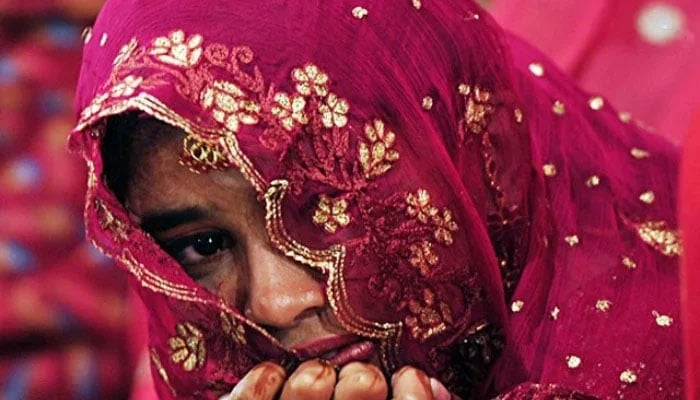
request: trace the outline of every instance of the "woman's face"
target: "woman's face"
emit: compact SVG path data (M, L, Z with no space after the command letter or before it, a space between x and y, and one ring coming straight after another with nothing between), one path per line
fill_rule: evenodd
M179 262L185 271L197 282L239 309L251 320L264 327L286 347L300 350L314 358L324 356L318 352L330 353L334 344L346 346L351 339L338 326L327 305L321 279L306 268L285 257L271 247L265 230L264 209L256 199L256 192L235 169L196 174L178 162L183 140L181 134L167 134L148 150L137 149L138 166L130 181L127 197L128 208L142 228L153 236L163 249Z

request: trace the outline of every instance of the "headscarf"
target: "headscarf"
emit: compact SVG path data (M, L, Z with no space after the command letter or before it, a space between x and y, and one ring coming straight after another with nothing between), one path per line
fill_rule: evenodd
M505 34L472 1L236 1L163 1L156 3L115 0L106 3L87 43L78 92L79 121L71 138L71 147L86 158L90 171L85 215L89 237L130 272L150 312L150 355L160 396L213 398L229 390L254 363L270 359L290 365L298 356L231 305L198 285L133 222L104 182L100 150L107 117L135 109L185 131L180 162L198 173L235 167L258 193L271 246L305 267L324 274L328 305L344 329L377 342L387 374L406 364L418 366L464 397L485 397L522 385L512 396L561 396L581 391L602 397L681 398L676 257L681 253L674 218L675 150L620 117L603 97L584 94L536 52Z

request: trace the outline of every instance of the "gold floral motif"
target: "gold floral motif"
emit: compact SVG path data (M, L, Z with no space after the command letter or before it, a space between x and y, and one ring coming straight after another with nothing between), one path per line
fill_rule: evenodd
M128 75L120 82L111 87L110 94L113 97L128 97L133 95L136 90L140 86L143 81L143 78L132 75Z
M328 89L329 79L326 73L325 73L314 64L308 64L301 68L297 68L292 71L292 77L296 85L296 89L298 93L304 96L309 96L313 94L324 98L328 93Z
M565 114L566 112L566 107L564 103L558 100L553 103L552 109L555 114L561 116Z
M472 133L479 134L483 132L488 125L488 119L495 109L490 102L492 96L491 93L478 86L473 87L463 84L459 88L460 93L467 98L467 102L465 114L465 122L468 128Z
M640 238L646 243L664 255L670 257L682 256L682 243L680 233L676 230L669 229L665 221L650 221L648 222L637 225L637 231Z
M203 38L200 34L191 35L188 39L182 30L177 30L172 32L166 37L164 36L156 38L153 43L150 54L156 56L157 59L164 63L186 68L194 66L198 63L201 58L203 51L202 46Z
M411 315L407 316L404 321L409 329L413 337L424 341L446 330L448 324L452 324L453 320L450 308L445 302L437 302L435 293L429 289L424 289L422 302L414 299L409 301L408 307Z
M320 197L319 203L313 217L313 222L318 226L323 227L328 233L335 233L339 227L342 228L347 227L351 221L351 216L347 213L348 203L346 199L342 198L334 200L324 195Z
M232 132L238 132L241 124L250 125L258 124L259 120L258 114L261 108L257 102L250 100L238 86L230 82L224 81L216 81L212 85L205 88L201 93L200 98L203 108L207 110L211 109L213 118L218 122L223 124Z
M131 56L138 45L136 38L132 38L128 43L121 47L121 48L114 60L113 65L115 68L131 57Z
M183 139L183 149L186 156L182 160L183 164L196 168L197 173L201 170L220 170L229 167L232 163L225 153L218 145L207 143L193 136L189 135Z
M636 372L630 369L627 369L620 374L619 378L620 382L628 384L632 384L636 383L638 378Z
M440 213L438 209L430 204L430 195L425 189L419 189L415 194L411 193L407 196L406 200L408 204L407 210L407 214L411 217L415 218L422 223L426 224L430 222L434 216Z
M222 331L227 334L234 342L240 345L246 345L245 328L236 318L232 317L229 313L221 312L220 315Z
M414 267L418 268L422 276L426 277L430 275L431 269L438 264L439 260L438 255L434 251L432 243L428 241L423 241L423 242L410 245L411 255L409 261Z
M367 141L362 140L359 144L359 161L366 178L370 179L375 178L387 172L399 158L399 153L393 148L396 137L395 133L385 129L385 124L380 120L375 120L371 123L367 123L364 130Z
M306 101L303 96L297 95L292 96L283 92L275 94L274 99L275 103L271 108L271 114L278 118L283 128L291 132L298 124L303 125L308 124L309 120L305 112Z
M325 101L319 104L318 111L321 113L323 125L327 128L332 128L335 126L341 128L347 126L348 119L346 115L349 110L349 106L346 100L338 97L335 93L330 93L325 99Z
M206 348L203 333L199 329L189 322L176 325L176 336L170 338L168 342L171 352L171 358L174 363L181 364L185 371L190 372L197 368L201 368L206 360Z
M86 120L90 118L99 113L102 109L106 100L109 98L109 93L102 93L95 96L90 103L81 113L81 119Z
M444 209L442 215L438 214L433 215L433 221L436 227L434 234L435 239L439 242L445 245L451 245L453 242L453 238L452 233L457 231L458 229L457 223L453 219L452 214L450 210Z
M598 311L604 312L608 312L612 306L612 302L609 300L605 299L601 299L596 302L596 306L595 306Z

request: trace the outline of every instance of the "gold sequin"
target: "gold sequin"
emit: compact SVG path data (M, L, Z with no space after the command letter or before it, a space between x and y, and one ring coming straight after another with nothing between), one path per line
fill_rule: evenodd
M639 196L639 200L646 204L652 204L654 203L656 199L655 194L653 191L646 191Z
M600 185L600 177L596 175L592 175L586 182L586 186L590 188L592 188Z
M522 310L524 306L524 302L519 300L512 302L511 306L511 310L513 313L517 313L521 311Z
M107 33L103 33L100 39L99 45L102 47L104 47L106 45L108 38L108 37Z
M420 10L422 8L422 4L421 0L412 0L412 5L415 9Z
M666 223L662 221L650 221L645 223L637 225L637 231L640 237L643 241L657 250L666 256L671 257L681 256L683 251L680 234L677 230L669 229Z
M622 383L630 384L634 384L638 380L637 375L633 370L629 369L627 369L620 374L619 379Z
M649 157L650 153L642 149L638 148L633 148L629 151L633 158L640 159L644 159Z
M623 122L625 123L629 123L631 121L632 117L630 113L628 112L620 112L618 115L619 119Z
M566 112L566 107L564 103L558 100L553 103L552 109L555 114L561 116L565 114Z
M92 27L85 27L81 33L81 37L84 43L84 44L88 44L90 41L92 37Z
M515 109L514 112L514 116L517 123L520 124L522 123L524 119L524 115L521 109Z
M347 212L348 204L347 200L342 198L335 200L330 198L323 194L320 199L312 219L314 224L325 229L329 233L335 233L338 229L347 227L351 221L351 217Z
M572 369L576 369L579 368L582 362L581 358L577 356L573 355L570 355L566 357L566 361L568 368Z
M532 62L534 63L530 63L528 67L530 72L534 75L538 77L543 77L545 72L544 67L541 63L537 62Z
M674 320L673 318L667 315L663 315L661 314L657 311L653 311L652 314L654 317L657 325L661 327L669 327L673 324Z
M605 299L601 299L596 302L596 306L595 306L598 311L604 312L608 312L612 306L612 302L609 300Z
M576 235L565 236L565 241L567 242L569 246L573 247L579 244L580 244L580 240L578 236Z
M544 175L548 177L552 177L556 176L557 172L556 166L553 164L549 163L542 166Z
M625 267L630 270L633 270L637 268L637 263L629 257L625 256L624 258L623 256L622 262Z
M589 101L589 105L592 110L597 111L601 110L604 107L605 103L604 99L600 96L594 96L596 97L592 97Z
M361 19L365 18L368 14L368 10L367 9L360 6L353 8L352 13L353 16L357 19Z
M431 110L434 104L434 101L432 97L428 96L427 96L422 99L422 108L425 110Z
M550 316L552 320L557 320L560 313L560 308L555 306L551 312L550 311Z

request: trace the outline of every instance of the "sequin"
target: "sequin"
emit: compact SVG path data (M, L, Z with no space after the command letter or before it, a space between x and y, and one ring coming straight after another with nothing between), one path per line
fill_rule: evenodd
M598 311L604 312L608 312L612 306L612 302L609 300L605 299L601 299L596 302L596 306L595 306Z
M580 240L578 236L576 235L565 236L565 241L567 242L569 246L573 247L579 244L580 244Z
M514 116L517 123L520 124L522 123L524 119L524 115L521 109L515 109L514 112Z
M566 361L568 368L572 369L576 369L579 368L582 362L581 358L577 356L573 355L570 355L566 357Z
M99 45L102 47L104 47L106 45L108 38L108 37L107 33L103 33L100 39Z
M360 6L353 8L352 13L353 17L357 19L361 19L365 18L368 14L368 10L367 9Z
M425 110L431 110L434 104L434 101L432 97L427 96L422 99L422 108Z
M550 311L550 316L552 320L557 320L560 313L560 308L555 306L551 312Z
M625 256L624 258L623 256L622 262L625 267L630 270L633 270L637 268L637 263L629 257Z
M596 97L592 97L589 101L589 105L592 110L597 111L601 110L604 107L605 103L604 99L600 96L594 96Z
M638 148L633 148L629 151L633 158L640 159L644 159L649 157L650 153L642 149Z
M637 375L633 370L629 369L627 369L620 374L619 378L620 382L628 384L633 384L638 381L637 380Z
M532 62L534 63L530 63L528 67L530 72L534 75L538 77L543 77L545 72L544 67L541 63L537 62Z
M655 194L653 191L646 191L639 196L639 200L644 203L647 204L652 204L654 203L656 199Z
M556 166L553 164L549 163L544 165L543 168L544 175L548 177L552 177L556 176L557 172Z
M653 311L652 314L654 316L656 324L661 327L669 327L673 324L674 320L673 318L667 315L663 315L661 314L657 311Z
M566 108L564 103L560 101L555 101L553 104L552 109L555 114L561 116L565 114L566 112Z
M81 37L83 41L84 44L88 44L91 40L92 36L92 27L85 27L81 33Z
M596 175L592 175L586 182L586 186L590 188L592 188L600 185L600 177Z
M524 302L519 300L512 302L511 306L511 310L513 313L517 313L521 311L522 310L524 306Z

